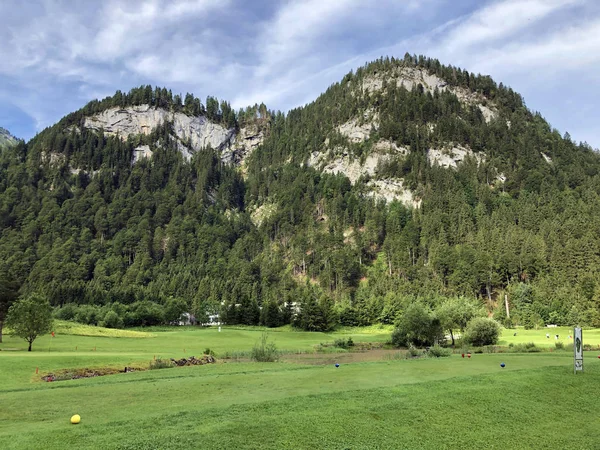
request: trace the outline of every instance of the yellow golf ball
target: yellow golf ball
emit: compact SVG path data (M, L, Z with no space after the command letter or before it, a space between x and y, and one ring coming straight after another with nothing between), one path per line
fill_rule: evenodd
M81 417L80 416L76 414L77 415L73 415L70 420L72 424L79 424L81 419Z

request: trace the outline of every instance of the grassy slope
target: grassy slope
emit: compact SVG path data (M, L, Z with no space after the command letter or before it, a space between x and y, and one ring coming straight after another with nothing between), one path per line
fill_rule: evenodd
M572 355L568 352L533 354L481 354L469 360L456 356L440 360L387 361L342 365L338 370L331 366L307 366L283 363L266 364L232 363L117 375L99 378L50 383L32 382L35 365L56 368L128 364L133 361L148 361L156 348L173 356L182 355L181 344L198 341L196 346L227 350L250 349L261 331L225 329L220 333L216 330L177 330L152 333L156 336L142 339L57 335L50 352L0 351L0 449L60 448L125 448L129 449L210 448L595 448L598 421L596 399L600 393L600 360L587 356L585 375L572 375ZM315 343L333 340L336 336L280 331L274 334L280 347L292 349L309 348ZM76 339L84 339L87 346L102 342L97 352L69 350ZM384 339L388 336L357 332L355 340ZM67 420L74 413L82 414L82 425L72 427ZM2 346L10 348L18 345L11 338ZM505 370L498 367L501 360L507 363ZM572 419L579 414L577 430Z
M287 364L261 364L237 363L156 371L40 385L37 389L0 389L3 407L0 411L0 448L130 448L194 448L193 442L204 448L428 448L533 448L565 448L574 443L576 448L593 448L596 438L596 399L600 392L600 365L593 359L586 366L586 374L576 377L571 374L569 354L540 354L536 355L477 355L470 360L455 356L444 360L396 361L347 365L336 369L331 366L306 367ZM72 413L80 413L84 421L76 428L67 423ZM581 419L577 431L570 421L579 410ZM507 369L499 369L499 361L507 362Z

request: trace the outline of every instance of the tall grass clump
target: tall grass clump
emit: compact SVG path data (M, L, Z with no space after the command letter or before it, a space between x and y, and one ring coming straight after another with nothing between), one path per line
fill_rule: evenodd
M451 349L442 347L438 345L435 345L430 348L427 353L429 357L439 358L442 357L448 357L452 354L452 350Z
M273 341L269 341L268 335L265 331L255 345L251 352L251 359L258 362L274 362L278 360L280 355L275 343Z
M517 344L511 347L509 345L510 351L510 352L517 353L535 353L540 352L543 350L541 348L536 346L534 342L527 342L529 343L525 343Z
M157 359L150 362L149 369L152 370L162 369L169 368L173 367L173 363L170 360L166 359L157 358Z
M423 355L423 351L418 349L410 344L404 357L407 359L417 358Z
M351 337L346 338L348 339L340 338L342 339L337 339L335 340L333 345L336 347L340 348L347 349L354 346L355 345Z

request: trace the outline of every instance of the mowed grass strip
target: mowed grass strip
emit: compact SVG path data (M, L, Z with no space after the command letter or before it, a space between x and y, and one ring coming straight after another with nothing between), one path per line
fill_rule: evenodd
M540 347L555 347L556 342L560 342L565 345L573 344L573 327L567 327L545 328L526 330L521 327L514 329L503 329L499 345L522 344L532 342ZM600 329L583 328L583 343L590 346L597 347L600 351ZM545 337L548 333L549 337ZM554 338L558 335L558 339Z
M3 391L0 415L0 448L112 448L380 448L564 448L568 441L577 448L592 448L597 424L595 399L600 392L600 363L589 358L584 375L572 376L571 358L567 355L547 354L525 355L491 355L475 355L471 360L454 356L450 358L353 364L335 368L331 366L310 367L286 364L225 364L164 370L44 384L44 389ZM581 429L575 430L568 420L578 411L582 411ZM67 422L74 413L82 414L82 424L74 427ZM506 369L500 369L499 361L507 362Z
M363 332L360 328L350 330L344 329L337 332L325 333L294 331L288 327L277 329L264 329L257 327L222 327L220 333L217 327L202 328L198 327L172 327L150 328L148 333L131 330L113 330L104 328L74 325L73 328L61 328L67 332L63 334L57 331L54 339L49 335L38 338L33 345L33 353L64 352L83 353L92 351L114 353L118 352L129 353L143 353L151 356L159 354L180 357L187 355L200 355L207 347L216 352L218 357L228 352L250 351L265 331L282 351L312 351L315 345L326 342L332 342L340 337L351 337L356 342L384 342L390 340L390 331L386 329L374 330L370 327ZM27 345L24 340L8 335L0 346L0 350L26 350ZM0 351L0 357L5 355L5 351Z

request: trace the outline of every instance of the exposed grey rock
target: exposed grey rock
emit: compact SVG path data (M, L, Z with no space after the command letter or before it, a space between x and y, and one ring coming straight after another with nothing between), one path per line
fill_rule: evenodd
M135 148L133 154L133 159L132 163L134 164L144 158L151 158L153 153L150 149L149 145L142 145Z
M428 149L427 156L431 165L438 165L445 168L455 168L464 161L466 157L474 157L479 164L485 160L485 154L481 153L475 153L469 148L458 145L459 146L452 146L448 148L436 149Z
M15 137L11 135L9 131L4 128L0 127L0 147L2 146L9 145L13 145L17 143L19 141Z
M230 162L238 164L242 163L245 159L249 157L256 148L262 144L265 138L265 134L264 130L255 125L251 125L240 128L239 132L226 148L222 149L221 159L225 162Z
M416 198L411 190L404 187L402 179L391 178L393 179L371 180L365 185L369 188L367 195L379 200L385 200L386 202L390 202L394 200L398 200L406 206L415 208L419 208L421 205L421 200Z
M551 158L549 156L542 152L540 152L542 157L543 157L546 162L547 163L551 165L553 162Z
M173 126L174 137L177 141L177 147L184 157L189 160L195 152L205 148L210 147L221 152L221 157L224 162L240 163L246 158L264 141L265 131L254 124L241 128L237 134L235 128L228 129L219 124L212 122L204 116L191 117L182 113L174 113L161 108L155 108L148 105L141 105L124 108L111 108L93 116L85 119L84 126L91 129L101 130L108 135L116 135L125 140L131 135L148 135L154 129L166 121L172 122ZM145 157L151 157L152 153L148 146L141 146L134 150L133 164Z
M476 105L481 111L486 122L489 122L497 116L497 108L493 104L486 100L483 96L468 89L456 86L449 86L448 83L434 74L430 74L427 70L413 67L399 67L390 73L386 72L378 73L364 78L362 86L362 91L368 91L372 93L382 89L384 84L384 78L388 84L393 82L398 86L404 86L407 90L411 90L420 83L426 92L433 93L436 89L440 92L447 91L451 92L456 95L460 102L466 105Z

